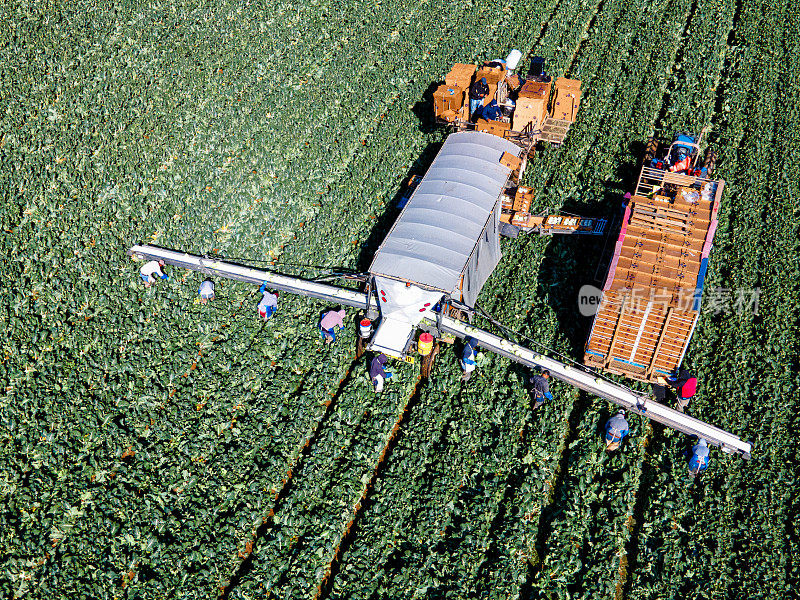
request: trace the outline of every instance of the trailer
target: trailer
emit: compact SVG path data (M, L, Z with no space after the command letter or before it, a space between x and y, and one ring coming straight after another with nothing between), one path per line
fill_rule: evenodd
M680 138L689 136L680 133L662 158L651 154L654 147L651 142L633 195L628 194L621 228L585 349L584 364L637 380L649 382L672 375L681 365L699 317L700 304L725 181L705 177L714 166L708 159L702 169L697 167L698 145ZM686 144L687 151L677 156L674 152L676 144ZM687 161L682 169L670 171L670 164L679 164L676 160Z

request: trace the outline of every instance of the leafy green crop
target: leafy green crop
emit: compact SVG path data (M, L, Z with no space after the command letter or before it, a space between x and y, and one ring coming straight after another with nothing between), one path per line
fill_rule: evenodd
M797 429L800 252L797 201L800 20L793 5L725 0L610 0L583 2L314 1L255 7L232 3L9 5L4 18L0 143L0 319L4 332L0 368L0 594L12 598L290 598L673 598L791 597L798 583L797 459L791 432ZM205 307L195 300L201 275L170 269L170 279L145 290L125 250L135 242L148 242L311 276L340 267L364 270L397 213L394 203L408 174L425 172L446 133L432 128L428 92L453 63L493 59L513 48L547 57L550 73L583 79L582 108L562 147L540 149L525 175L540 208L612 216L635 180L641 144L650 134L707 128L706 139L720 155L718 173L728 181L707 286L761 290L759 310L702 315L687 358L702 383L689 411L755 442L755 456L749 463L714 452L710 469L690 488L685 474L686 439L635 418L623 452L606 456L599 432L608 413L606 404L555 382L553 401L531 414L523 370L499 357L485 357L471 382L461 384L455 353L446 345L428 382L402 364L382 395L376 397L353 350L353 311L336 345L324 347L315 328L323 304L282 295L278 312L267 325L255 318L256 290L243 284L217 280L217 298ZM575 318L577 289L593 280L601 246L589 239L523 237L503 242L504 258L480 295L480 305L531 343L545 344L567 357L581 355L588 323Z

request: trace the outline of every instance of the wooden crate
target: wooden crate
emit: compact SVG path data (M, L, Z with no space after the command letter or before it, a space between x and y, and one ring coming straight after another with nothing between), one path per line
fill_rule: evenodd
M465 92L461 87L442 85L437 88L433 95L434 105L434 114L438 117L447 111L458 112L464 104Z
M472 78L476 70L476 66L472 64L464 64L456 63L452 68L450 72L445 78L445 85L450 86L456 86L466 90L468 89L472 82Z
M581 96L580 81L563 78L557 78L555 82L555 90L551 114L554 119L570 121L574 121L577 113Z
M521 157L517 155L506 152L504 152L500 159L500 163L509 168L513 172L518 172L520 168L522 161Z
M476 125L477 131L487 132L500 137L505 137L506 132L508 132L510 128L510 124L502 121L488 121L484 119L478 119Z
M491 101L496 99L497 91L497 84L489 84L488 87L489 91L485 98L483 99L482 104L484 106L488 105Z
M527 226L531 215L530 216L530 212L518 211L513 214L511 221L511 224L516 226L523 227Z
M518 90L523 84L523 80L520 76L515 74L516 75L507 75L505 80L508 86L509 90Z
M545 103L549 99L551 86L549 82L544 83L533 81L527 81L520 89L518 93L518 98L544 99Z
M522 186L517 189L512 210L519 211L529 212L532 202L534 194L532 188L522 187Z
M505 78L506 70L499 68L493 68L484 66L479 68L475 74L475 81L478 81L482 78L486 78L487 84L496 86L499 82Z
M550 95L550 83L545 83L533 81L528 81L519 90L513 117L513 122L512 129L515 131L523 131L528 124L533 123L535 127L540 128L546 113L548 99Z
M515 131L523 131L528 124L533 123L536 128L540 128L546 111L546 101L539 99L519 98L515 107L512 119L512 129Z

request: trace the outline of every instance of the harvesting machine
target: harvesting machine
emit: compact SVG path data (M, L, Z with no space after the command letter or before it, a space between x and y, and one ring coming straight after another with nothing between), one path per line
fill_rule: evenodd
M608 379L592 368L566 363L471 325L479 292L501 259L500 235L530 230L545 234L599 234L605 228L605 220L555 215L533 215L529 212L531 191L519 185L531 147L526 143L477 128L465 127L449 135L423 178L415 178L401 201L402 211L374 255L368 272L347 277L362 284L359 290L240 265L217 257L199 256L149 245L135 245L127 252L136 259L161 260L169 265L268 287L358 309L363 317L357 338L357 355L366 350L413 363L415 353L420 354L422 375L429 375L441 344L471 337L482 347L528 367L548 369L553 377L686 434L700 437L728 452L750 458L751 444L725 431L653 401L651 397ZM664 172L661 176L662 189L672 186L714 196L713 202L704 197L699 205L713 217L723 185L697 177ZM664 233L671 235L675 214L667 212ZM623 349L621 333L611 342L611 350ZM658 257L672 256L671 245L656 251ZM586 361L588 365L609 369L609 362ZM617 264L622 268L628 256L618 252ZM627 240L624 227L617 247ZM652 252L652 248L637 247L634 252ZM593 337L600 331L598 312ZM637 202L651 201L637 192ZM629 218L628 230L632 232L635 225ZM693 241L686 252L695 252ZM640 179L640 186L650 185Z
M434 117L437 123L447 125L455 131L475 130L487 132L511 141L527 151L531 156L538 141L557 145L562 143L576 117L581 97L581 80L558 77L554 83L544 70L544 58L534 56L527 76L522 76L515 72L522 55L518 50L512 50L505 59L496 59L477 66L473 64L455 64L433 95ZM486 94L473 112L470 103L470 88L482 79L486 81Z
M554 377L646 417L690 435L698 436L728 452L750 457L751 445L734 435L653 401L649 396L620 385L588 369L564 363L472 325L470 321L480 289L501 259L499 240L503 202L519 175L515 166L522 161L523 149L511 142L484 132L468 131L450 134L425 176L418 182L389 233L377 250L368 272L356 277L364 286L360 291L237 264L215 257L205 257L148 245L135 245L127 252L136 259L162 260L167 264L215 276L257 284L265 283L272 288L358 309L370 324L365 328L367 339L359 339L360 348L408 361L416 351L423 353L421 364L423 375L429 374L441 343L472 336L482 347L528 367L547 368ZM437 340L426 352L418 340L424 333ZM540 225L542 232L559 233L544 221ZM371 323L377 326L372 334Z

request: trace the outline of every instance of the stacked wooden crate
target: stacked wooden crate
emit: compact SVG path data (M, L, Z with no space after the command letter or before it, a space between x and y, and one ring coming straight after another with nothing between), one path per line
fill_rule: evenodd
M512 130L517 131L523 131L530 123L535 127L541 128L545 116L547 112L547 105L550 94L550 83L545 83L533 81L528 81L519 89L515 109L514 109Z
M599 308L595 316L584 359L585 364L645 381L669 374L681 364L699 314L699 302L708 255L716 226L717 200L690 187L674 189L667 195L633 196L628 205Z

